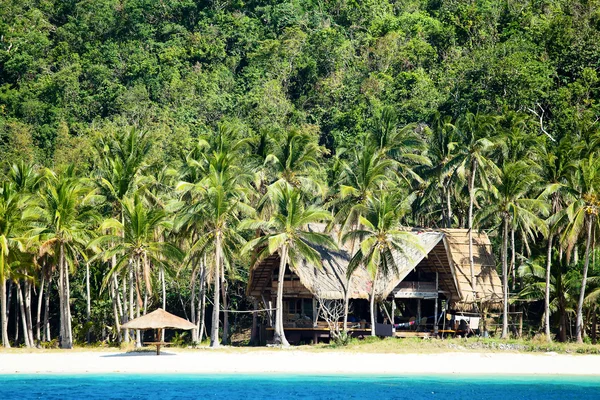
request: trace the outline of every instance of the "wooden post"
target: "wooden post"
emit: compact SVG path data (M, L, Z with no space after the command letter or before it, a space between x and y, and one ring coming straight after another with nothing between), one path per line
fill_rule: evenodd
M394 321L395 315L395 311L396 307L395 298L392 292L391 314L391 318L392 318L391 322L392 326L392 332L395 332L394 323L396 322Z
M434 310L434 334L437 338L438 332L438 294L439 296L438 289L438 272L436 271L435 287L435 291L436 295L434 301L435 301Z
M520 339L522 337L523 325L523 312L520 312L519 315L519 331L518 333Z
M160 355L160 351L161 343L160 344L162 337L162 329L158 328L160 329L157 329L157 334L156 338L157 344L157 356Z
M313 316L313 327L317 327L318 312L317 309L317 301L315 297L313 296L312 300Z
M595 344L597 343L597 311L595 306L594 305L593 314L592 333L592 343Z
M258 305L258 300L254 298L253 303L254 310L252 314L252 322L251 339L250 341L251 345L256 346L258 342L257 343L258 333L258 326L257 321L258 317L257 313Z
M421 300L419 297L417 300L417 324L420 324L421 318Z

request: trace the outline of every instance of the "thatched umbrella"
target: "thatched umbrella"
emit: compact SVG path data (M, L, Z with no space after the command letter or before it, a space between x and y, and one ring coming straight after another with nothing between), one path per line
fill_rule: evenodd
M169 343L159 341L162 336L162 330L167 328L188 330L196 328L194 324L184 319L165 311L161 307L150 313L130 321L120 326L123 329L137 329L141 330L152 329L157 329L157 342L146 342L146 344L153 344L157 346L157 355L159 355L161 345L165 345Z

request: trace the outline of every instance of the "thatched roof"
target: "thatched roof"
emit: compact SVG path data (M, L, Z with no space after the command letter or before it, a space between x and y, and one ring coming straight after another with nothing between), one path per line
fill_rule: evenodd
M471 272L469 258L469 246L468 229L443 229L439 231L445 234L445 241L448 246L456 272L456 276L461 293L462 301L452 303L453 308L464 310L471 309L474 303L485 303L492 308L497 308L502 302L502 284L497 272L491 244L486 233L473 231L473 249L475 284L475 290L471 281Z
M295 272L298 276L303 287L311 294L327 299L343 299L347 285L346 270L353 251L351 243L340 245L340 250L330 250L318 247L323 263L322 268L316 268L305 261ZM431 231L411 231L418 243L420 249L408 244L403 253L395 252L394 255L398 269L388 276L380 276L376 283L376 297L380 299L388 296L397 286L436 246L440 246L444 249L442 241L444 234L439 232ZM248 289L248 294L259 299L261 295L269 296L272 288L272 271L279 266L279 255L273 255L252 269ZM368 299L372 291L373 279L365 268L357 268L351 279L349 297L356 299ZM448 290L453 292L458 297L456 285L451 277L448 281ZM325 225L320 224L310 224L309 229L315 231L324 232ZM339 238L338 232L333 232L332 237ZM448 269L448 275L452 276L453 272ZM291 283L284 282L290 286L297 287Z
M132 320L122 325L121 328L126 329L163 329L167 328L188 330L196 327L194 324L184 319L167 312L161 308L158 309L148 314Z
M418 266L422 271L430 273L437 272L439 277L439 287L451 301L452 308L465 310L471 308L474 302L468 254L468 229L444 229L440 230L411 230L420 245L421 250L408 245L403 254L395 253L398 270L390 276L380 277L376 283L376 297L380 299L388 297L405 277ZM284 282L284 293L288 296L308 297L315 295L327 299L343 299L347 285L346 268L353 252L350 242L333 251L318 247L322 260L322 268L317 268L304 262L295 272L300 281ZM486 303L493 308L500 304L502 299L502 288L496 269L490 241L486 234L473 232L474 270L477 278L476 295L478 303ZM248 294L259 299L263 296L268 300L276 290L276 284L273 280L273 271L279 267L279 255L273 254L250 271ZM350 284L350 298L359 299L368 299L372 289L373 280L365 268L360 268L353 274ZM323 232L325 227L321 224L311 224L309 230ZM337 232L333 232L331 237L338 238Z
M334 252L323 249L318 249L322 256L323 268L312 268L305 262L302 267L295 271L306 288L320 297L328 299L343 299L345 288L347 284L345 276L347 266L352 254L351 243L345 243L340 250ZM375 286L376 299L386 298L392 291L427 255L442 238L443 234L436 232L428 232L420 233L412 232L420 246L420 249L408 244L403 253L394 252L394 257L398 268L388 276L382 276L377 279ZM373 285L373 278L364 267L360 267L353 274L350 283L349 298L362 299L368 299L372 291Z

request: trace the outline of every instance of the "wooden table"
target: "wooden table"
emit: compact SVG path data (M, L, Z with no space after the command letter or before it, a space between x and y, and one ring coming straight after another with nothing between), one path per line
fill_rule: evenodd
M171 344L170 342L164 342L159 341L155 342L144 342L144 344L149 345L156 345L157 351L157 355L160 355L160 350L161 346L167 346Z

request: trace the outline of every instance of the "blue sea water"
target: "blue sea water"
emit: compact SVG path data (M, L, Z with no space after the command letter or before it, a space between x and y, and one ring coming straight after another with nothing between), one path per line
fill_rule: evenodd
M358 376L222 375L152 375L109 374L105 375L10 375L0 376L0 400L21 399L158 399L162 400L175 399L303 399L307 400L320 399L442 399L446 400L463 399L498 399L505 400L528 399L600 399L600 379L593 377L515 377L497 376L475 377L453 376Z

